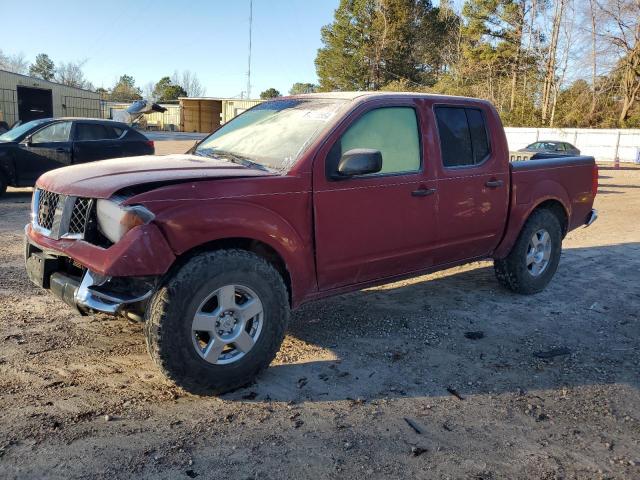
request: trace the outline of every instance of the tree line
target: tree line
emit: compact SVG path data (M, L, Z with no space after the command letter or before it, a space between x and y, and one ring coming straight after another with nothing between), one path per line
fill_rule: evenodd
M318 85L311 83L299 82L295 82L289 90L288 94L293 95L309 93L313 93L317 92L319 88ZM278 89L272 87L267 89L260 93L260 99L270 99L279 97L282 95Z
M332 23L321 29L322 44L315 61L320 91L343 90L373 90L418 91L478 97L490 100L497 108L505 124L514 126L597 127L640 127L640 0L466 0L460 12L455 11L450 0L443 0L435 7L430 0L341 0Z
M175 101L180 97L199 97L205 95L206 90L202 85L196 74L186 70L181 73L176 71L170 76L166 76L155 82L150 82L142 88L136 85L134 78L128 74L121 75L112 87L108 88L101 87L95 88L93 84L85 78L83 68L86 61L57 62L57 64L45 53L38 54L33 63L29 63L22 54L9 55L4 53L0 49L0 69L20 74L27 74L33 77L99 93L102 99L117 102L130 102L144 98L159 102Z
M429 0L340 0L332 22L320 30L322 45L315 59L318 84L296 82L289 90L290 94L337 90L372 90L417 91L486 98L495 105L506 125L523 126L625 128L640 127L640 0L465 0L460 11L456 11L451 0L440 0L438 7ZM188 71L167 76L139 88L131 76L123 74L112 87L95 89L83 75L84 62L54 62L45 54L39 54L31 65L22 55L5 55L0 49L0 69L24 73L72 86L98 91L105 100L130 101L144 97L159 101L175 100L180 96L201 97L205 92L196 75ZM271 88L261 92L261 98L274 98L281 95L277 89Z

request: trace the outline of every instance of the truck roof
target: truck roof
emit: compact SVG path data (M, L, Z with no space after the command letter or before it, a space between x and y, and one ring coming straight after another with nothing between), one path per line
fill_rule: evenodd
M332 99L337 99L354 100L365 97L370 98L384 98L403 97L441 99L450 99L467 100L477 102L489 103L488 101L476 98L459 96L454 96L428 93L412 92L398 92L376 91L347 91L341 92L330 92L312 93L293 95L285 98Z

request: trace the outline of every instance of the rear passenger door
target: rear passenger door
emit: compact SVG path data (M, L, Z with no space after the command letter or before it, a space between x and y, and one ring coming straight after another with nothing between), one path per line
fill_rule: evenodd
M435 173L425 162L420 132L424 114L412 100L381 104L365 104L349 115L320 150L313 165L314 209L318 284L322 291L384 278L433 266L432 250L437 239L436 205L437 197ZM382 172L340 179L335 178L340 157L347 151L360 148L375 149L382 153Z
M74 163L84 163L103 159L116 158L122 156L121 140L118 139L124 134L123 129L98 123L82 122L76 122L74 132L73 159Z
M435 105L432 111L437 125L440 159L438 163L439 223L439 247L436 255L437 263L442 264L487 255L497 246L503 234L506 222L510 184L508 156L503 130L496 114L485 104L480 103L476 106L462 105Z

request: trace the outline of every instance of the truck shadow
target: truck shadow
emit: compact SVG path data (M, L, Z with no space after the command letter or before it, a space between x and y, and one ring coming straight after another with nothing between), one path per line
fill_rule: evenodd
M432 397L458 394L462 397L605 384L626 384L640 389L640 297L637 274L640 269L640 242L565 250L556 276L545 292L530 296L516 295L498 286L490 263L482 262L399 283L341 296L305 306L294 314L287 338L276 362L252 386L227 395L226 399L243 401L247 399L304 402L405 397Z

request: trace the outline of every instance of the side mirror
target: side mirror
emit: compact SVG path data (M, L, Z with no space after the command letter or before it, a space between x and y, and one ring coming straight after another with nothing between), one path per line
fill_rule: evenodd
M23 140L23 144L29 146L33 145L32 144L32 137L33 136L29 135Z
M338 165L338 174L336 178L348 178L354 176L375 173L379 172L382 168L382 155L380 151L372 149L365 149L362 148L350 150L343 154Z

